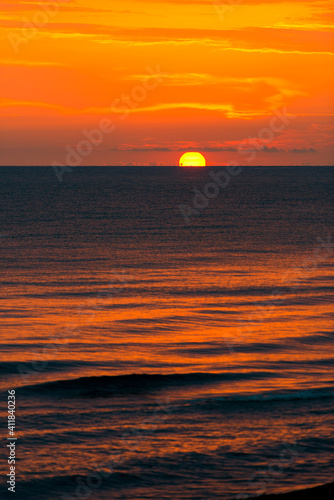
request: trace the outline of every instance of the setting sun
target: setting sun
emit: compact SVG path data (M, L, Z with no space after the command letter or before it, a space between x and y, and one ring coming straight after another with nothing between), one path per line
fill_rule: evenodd
M205 167L206 165L206 161L204 157L201 153L195 152L188 152L184 154L183 154L179 161L179 166L186 167Z

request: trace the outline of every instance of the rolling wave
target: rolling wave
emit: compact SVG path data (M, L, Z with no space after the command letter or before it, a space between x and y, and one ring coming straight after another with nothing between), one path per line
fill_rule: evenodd
M84 377L73 379L66 379L38 384L24 386L18 390L19 393L33 395L55 397L85 397L89 398L102 397L109 397L123 395L141 394L170 387L176 387L198 385L203 385L215 383L242 380L273 378L283 376L269 371L255 371L253 372L205 373L143 374L113 375Z
M326 400L334 398L334 386L330 386L324 387L290 391L282 393L281 391L269 391L255 394L219 396L210 396L210 398L202 397L195 398L186 401L190 408L194 411L193 405L199 409L199 407L221 408L222 404L231 403L274 402L287 401L313 400L326 399Z
M46 477L37 477L30 480L20 482L20 492L17 493L24 495L19 497L19 500L37 500L46 498L45 494L46 490L49 498L74 500L78 498L87 498L87 493L90 489L83 486L87 481L87 479L93 471L87 471L87 475L58 475ZM134 486L140 485L146 481L140 476L135 474L118 472L112 472L107 469L101 473L101 484L98 489L123 488L130 488Z
M61 361L51 360L53 361L48 361L47 366L43 370L52 372L61 371L66 371L75 368L87 367L92 365L92 363L84 361ZM23 369L28 371L32 369L32 365L28 363L22 363L19 361L10 361L6 362L0 362L0 377L4 377L12 374L16 375L20 374L19 368ZM15 344L16 347L21 350L25 349L30 350L33 348L38 348L42 345L38 343L31 344ZM10 344L2 344L2 348L5 350L7 347L11 347ZM94 366L99 366L99 363L94 363Z

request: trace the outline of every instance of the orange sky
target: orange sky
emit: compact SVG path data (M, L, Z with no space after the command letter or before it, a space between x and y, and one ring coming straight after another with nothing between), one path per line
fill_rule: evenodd
M55 161L66 165L69 150L76 151L79 145L78 165L125 164L176 164L185 150L201 150L210 164L221 164L235 158L242 164L332 164L334 49L332 38L333 1L227 0L168 0L162 1L62 0L9 0L1 5L2 14L0 23L1 105L1 165L50 165ZM288 118L272 131L271 125L275 110L281 110ZM257 137L257 142L250 146L247 139ZM89 130L97 128L103 131L90 135Z

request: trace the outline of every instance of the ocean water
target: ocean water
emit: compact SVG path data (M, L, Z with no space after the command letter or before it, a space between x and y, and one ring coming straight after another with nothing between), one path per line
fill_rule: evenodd
M1 394L1 427L6 435L7 390L16 390L16 498L37 500L86 498L139 500L246 499L263 493L282 492L333 481L334 339L333 316L334 235L333 230L333 169L329 167L248 167L215 188L210 172L219 176L223 166L203 169L168 167L86 167L65 173L61 184L51 168L5 168L0 170L1 345L0 386ZM1 498L12 498L6 487L7 458L1 461Z

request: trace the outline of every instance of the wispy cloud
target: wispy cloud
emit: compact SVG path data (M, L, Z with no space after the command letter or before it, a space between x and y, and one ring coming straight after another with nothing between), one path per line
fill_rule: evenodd
M171 44L196 43L214 46L221 50L265 53L298 54L314 54L333 55L332 33L311 30L258 27L252 27L240 29L225 30L217 29L175 28L125 28L89 23L55 23L49 22L46 27L39 30L41 34L56 38L65 37L75 38L88 36L93 41L106 44L125 43L130 45ZM1 20L0 26L21 29L22 21L15 21Z
M205 85L219 85L223 84L232 85L251 85L261 83L265 83L274 87L286 86L290 83L286 80L268 76L258 77L226 77L205 73L188 73L173 73L169 74L164 77L164 85L182 86ZM131 80L135 81L142 80L147 75L141 74L135 74L133 75L124 75L122 79L125 80Z
M66 67L67 65L63 63L58 62L44 61L33 61L25 60L11 59L7 58L9 59L0 59L0 65L7 66L21 66L42 67L50 67L48 66L55 67Z
M50 3L58 4L59 8L62 12L86 13L91 14L95 13L98 14L104 14L131 15L141 15L159 17L165 17L161 14L160 16L158 15L143 11L138 11L127 9L128 10L120 9L106 9L102 8L90 7L83 6L78 4L68 3L69 0L57 0L53 2L50 0ZM40 1L42 2L27 2L23 1L5 2L1 4L1 9L3 12L20 13L24 11L35 11L39 9L46 4L45 0Z
M183 152L191 150L195 150L201 152L213 153L226 152L238 152L238 143L234 146L204 146L200 144L195 144L194 143L181 147L176 145L174 146L149 146L145 145L141 146L124 144L125 145L120 145L116 148L111 148L110 151L120 151L143 152ZM286 148L268 147L264 145L260 148L263 153L291 153L296 154L317 153L316 149L312 147L308 148Z

